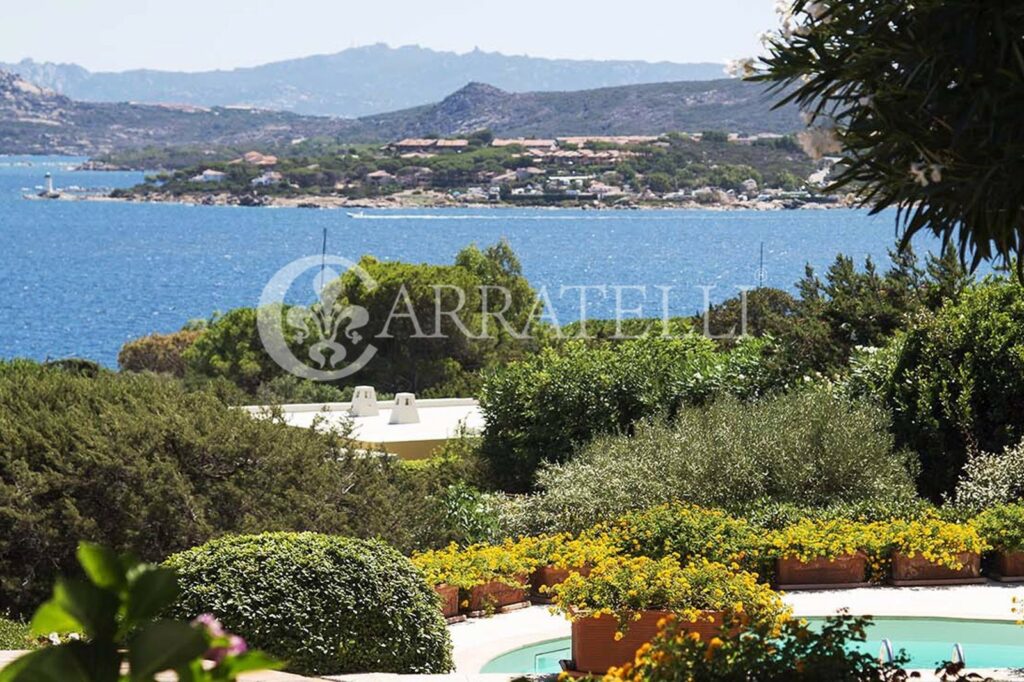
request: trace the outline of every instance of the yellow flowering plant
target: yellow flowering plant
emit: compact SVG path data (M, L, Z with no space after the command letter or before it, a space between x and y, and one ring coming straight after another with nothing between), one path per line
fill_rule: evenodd
M911 557L920 556L931 562L955 570L963 567L958 555L967 552L980 554L990 548L989 544L981 537L973 524L960 524L947 522L933 516L929 516L918 520L894 520L882 527L886 529L886 543L891 550Z
M737 562L744 563L758 544L757 532L744 520L736 518L722 511L678 502L658 506L639 512L630 513L610 524L600 525L587 533L589 537L600 538L616 547L624 554L657 558L672 556L684 564L697 556L723 563Z
M733 570L722 564L701 559L685 567L672 557L653 559L646 557L613 557L598 563L587 576L574 573L555 589L555 610L572 619L607 616L616 618L621 632L631 621L639 619L643 610L668 610L684 621L693 622L705 617L704 612L742 612L758 620L775 620L787 611L779 596L767 586L759 582L756 574Z
M877 550L881 545L874 525L845 520L821 520L805 519L767 534L763 551L772 558L791 558L806 562L821 559L833 560L837 558L862 552L866 554L873 550Z
M528 537L521 538L517 543L517 550L536 567L549 566L560 569L578 569L585 566L592 566L608 558L618 555L620 550L603 538L586 536L576 537L567 533Z
M671 618L653 641L640 646L632 661L608 671L601 682L663 682L756 680L760 682L814 682L842 680L906 681L911 676L900 668L909 661L902 651L893 663L880 663L874 655L863 650L870 619L841 615L828 618L820 628L813 629L803 620L787 619L780 624L754 623L737 633L735 620L727 619L718 635L705 640L697 632L687 631Z
M524 555L517 543L509 539L499 545L475 544L462 549L453 543L445 548L414 554L411 561L423 574L428 583L434 585L446 584L465 590L490 582L499 582L515 588L524 588L523 579L531 572L535 565L531 559Z
M973 519L973 524L982 538L995 549L1002 552L1024 552L1024 504L1014 503L996 506L986 510Z
M889 548L886 540L888 523L870 523L840 519L804 519L780 529L768 532L761 548L762 555L766 560L785 559L795 559L802 562L809 562L819 559L833 560L858 553L865 555L868 580L882 582L888 574L890 561Z

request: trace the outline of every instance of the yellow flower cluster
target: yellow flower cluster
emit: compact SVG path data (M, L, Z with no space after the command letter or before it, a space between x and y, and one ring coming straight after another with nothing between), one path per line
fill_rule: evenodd
M616 617L621 629L625 629L631 621L639 619L644 610L667 610L690 623L704 618L704 612L742 612L755 619L778 619L786 610L777 594L759 580L756 574L736 570L728 566L702 559L683 566L673 556L657 560L645 557L612 557L595 565L589 575L572 574L556 588L555 609L571 619L608 616Z
M516 544L517 550L537 566L550 566L560 569L576 569L592 566L608 558L618 555L620 551L605 538L588 534L578 537L565 533L560 534L521 538Z
M466 590L493 581L519 588L524 586L523 580L535 567L535 563L526 557L514 541L508 540L499 545L476 544L461 549L454 543L443 549L429 551L413 555L412 562L423 574L428 583L435 585L446 584Z
M617 548L624 554L654 557L673 556L684 563L696 557L704 557L710 560L725 563L744 560L752 547L757 544L757 534L749 524L722 511L678 502L658 506L642 511L628 514L616 522L597 526L584 535L597 538Z
M895 520L887 524L886 544L894 551L911 557L920 556L933 563L954 569L963 567L958 555L967 552L980 554L990 548L987 542L981 537L973 524L959 524L947 522L933 516L929 516L918 520L909 521Z
M765 539L763 552L770 558L792 558L805 562L821 559L833 559L862 552L868 554L877 554L884 544L882 540L882 524L873 524L842 520L828 520L822 521L805 519L780 530L768 533Z

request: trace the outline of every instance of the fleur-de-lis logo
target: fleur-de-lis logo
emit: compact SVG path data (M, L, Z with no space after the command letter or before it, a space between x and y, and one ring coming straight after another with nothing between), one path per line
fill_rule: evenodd
M346 342L356 346L364 339L360 331L369 323L369 315L365 307L341 303L340 273L334 267L339 266L358 277L363 288L371 292L377 285L370 275L356 263L339 256L311 256L291 262L277 272L264 289L260 299L258 326L262 342L269 355L285 370L299 377L322 381L334 381L353 374L366 365L376 353L377 348L368 343L356 359L346 363L349 353ZM312 284L317 301L313 306L285 306L285 296L297 279L314 267L321 269ZM303 359L296 355L295 348L302 348Z

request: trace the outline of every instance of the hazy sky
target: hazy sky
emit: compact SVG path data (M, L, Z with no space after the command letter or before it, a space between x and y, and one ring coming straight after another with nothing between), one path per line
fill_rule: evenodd
M75 62L94 70L121 70L141 67L180 70L199 70L252 65L379 42L394 45L418 44L432 48L464 52L474 49L547 57L697 61L720 61L757 52L757 34L774 25L773 0L519 0L499 3L482 0L69 0L8 0L0 30L0 61L17 61L28 56L40 61Z

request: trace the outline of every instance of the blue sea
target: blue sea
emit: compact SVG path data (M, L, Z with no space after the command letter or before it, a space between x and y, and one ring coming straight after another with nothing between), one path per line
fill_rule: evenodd
M670 314L691 314L703 308L705 293L713 303L759 283L791 290L808 263L822 272L841 251L861 261L868 255L885 265L896 235L893 213L872 217L859 210L758 212L750 211L588 211L532 209L480 209L372 210L354 218L343 210L274 209L73 201L27 201L21 195L35 192L50 171L58 188L75 186L91 189L129 186L142 180L142 173L71 171L78 159L63 157L0 157L0 358L23 357L41 359L77 356L115 366L117 351L125 341L153 332L173 332L189 320L236 307L256 305L262 290L274 273L294 259L320 254L324 227L328 230L328 253L354 260L367 253L382 259L446 264L470 242L483 246L507 237L534 287L545 287L561 324L580 317L580 285L607 287L587 292L587 318L615 317L615 287L622 287L620 310L641 308L644 316L659 317L666 293ZM937 243L929 240L917 245L920 254ZM762 243L765 267L759 266Z

